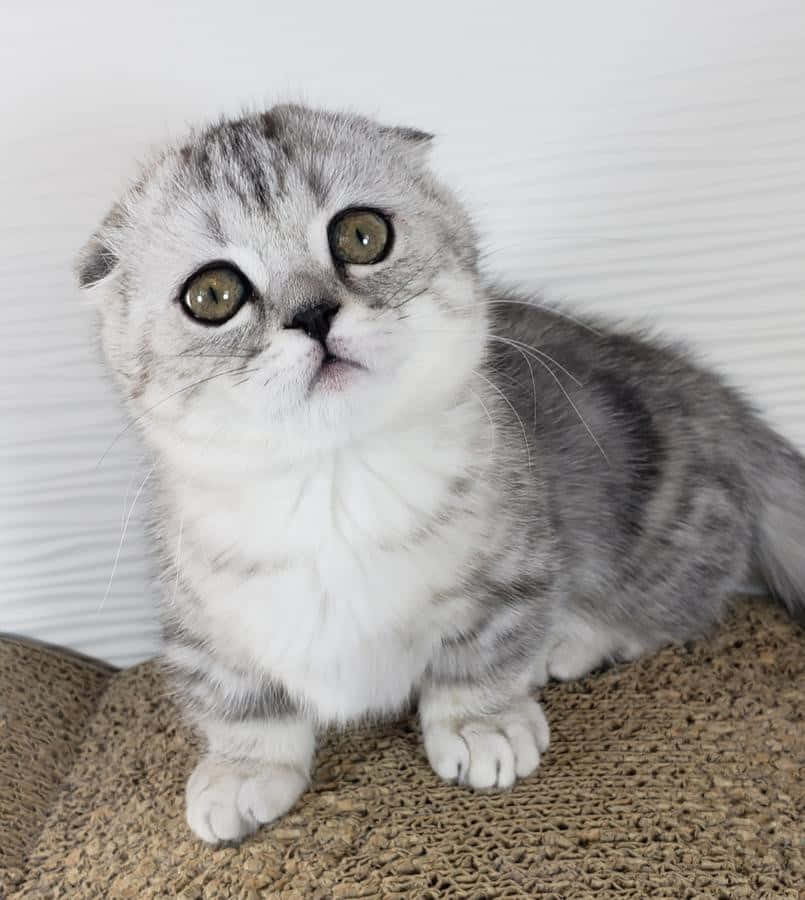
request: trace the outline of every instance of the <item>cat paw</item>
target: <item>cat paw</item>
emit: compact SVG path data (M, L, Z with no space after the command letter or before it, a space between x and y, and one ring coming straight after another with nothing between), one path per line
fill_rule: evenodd
M643 652L643 648L634 642L609 640L602 638L586 641L575 638L569 638L556 644L548 661L547 668L550 678L561 681L569 681L579 679L596 670L616 662L634 661Z
M548 662L548 673L551 678L561 681L569 681L579 679L604 665L608 660L607 653L594 643L586 643L576 640L569 639L560 642L554 647Z
M197 836L211 845L223 841L238 841L252 833L261 825L277 819L288 811L307 787L308 779L303 773L289 766L268 765L249 768L205 757L198 764L188 780L186 788L186 808L188 825Z
M509 789L517 779L530 775L538 766L541 754L548 748L550 736L549 728L539 703L529 697L519 701L507 711L497 715L455 720L449 719L435 719L423 723L425 750L432 769L444 780L478 789Z

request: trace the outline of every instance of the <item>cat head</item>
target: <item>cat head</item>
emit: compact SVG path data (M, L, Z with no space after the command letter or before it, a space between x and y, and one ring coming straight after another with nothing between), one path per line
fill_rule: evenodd
M194 133L185 143L164 151L108 214L81 254L76 267L78 282L98 303L104 352L144 433L158 441L206 448L257 445L266 451L300 453L341 445L363 435L445 409L461 394L483 354L486 316L479 300L476 241L469 219L457 200L427 169L428 134L408 129L386 127L364 118L283 105L264 113L224 122Z

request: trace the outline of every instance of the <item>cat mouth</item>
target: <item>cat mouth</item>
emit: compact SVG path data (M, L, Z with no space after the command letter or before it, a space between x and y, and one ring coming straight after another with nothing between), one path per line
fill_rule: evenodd
M365 367L355 361L336 355L328 350L322 358L319 367L315 373L310 384L310 392L317 388L327 390L342 390L353 380L358 373L367 371Z

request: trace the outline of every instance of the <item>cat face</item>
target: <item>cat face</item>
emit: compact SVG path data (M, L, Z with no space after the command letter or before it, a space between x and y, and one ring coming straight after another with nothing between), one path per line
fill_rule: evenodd
M443 407L469 381L483 354L486 316L478 298L476 241L464 210L426 169L427 134L384 127L366 119L281 106L265 114L220 124L194 135L186 145L166 152L114 208L84 250L77 268L79 282L99 303L104 351L144 429L214 445L253 443L311 449L332 446Z

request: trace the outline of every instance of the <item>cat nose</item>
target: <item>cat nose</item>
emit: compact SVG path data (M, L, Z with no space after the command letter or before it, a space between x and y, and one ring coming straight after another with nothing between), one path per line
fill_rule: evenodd
M323 344L329 332L333 319L340 308L339 304L328 301L323 301L317 304L298 311L294 316L288 328L303 330L307 335Z

